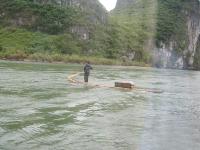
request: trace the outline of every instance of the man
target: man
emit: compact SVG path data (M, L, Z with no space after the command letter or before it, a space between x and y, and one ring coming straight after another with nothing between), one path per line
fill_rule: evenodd
M93 69L90 64L90 62L87 62L84 67L84 80L87 84L90 73L90 69L91 71Z

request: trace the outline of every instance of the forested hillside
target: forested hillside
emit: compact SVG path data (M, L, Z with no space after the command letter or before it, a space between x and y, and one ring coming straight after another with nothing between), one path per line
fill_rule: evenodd
M107 39L110 39L108 26L107 12L101 4L97 1L86 1L82 0L76 1L67 0L63 1L39 0L0 0L0 54L1 58L20 58L22 59L31 55L51 54L66 54L70 55L74 54L79 55L87 55L103 57L112 57L106 51L110 45Z
M156 45L157 47L155 60L158 66L165 67L173 68L198 69L199 67L199 48L200 22L200 9L198 0L158 0L158 13L156 39Z
M199 57L200 51L199 47L200 19L200 15L199 0L118 0L115 9L108 13L104 7L100 4L98 0L0 0L0 58L7 59L24 59L62 61L64 56L71 58L75 57L78 62L83 62L91 57L94 61L98 58L106 58L108 62L112 58L112 64L118 63L131 64L135 62L145 63L153 66L169 68L190 69L200 69Z
M111 21L115 23L117 29L118 29L117 33L119 34L118 39L122 42L118 42L120 43L120 51L123 55L124 56L131 60L143 61L147 63L151 63L151 52L149 52L153 49L154 45L154 38L156 22L157 8L157 1L155 0L147 0L149 1L143 0L126 0L122 1L118 0L116 7L111 13Z

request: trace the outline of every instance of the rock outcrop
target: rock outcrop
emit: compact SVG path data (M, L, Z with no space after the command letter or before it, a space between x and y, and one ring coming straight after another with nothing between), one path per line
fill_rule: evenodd
M177 16L177 21L181 15L183 20L181 26L178 26L176 30L180 30L178 31L173 33L169 38L169 40L163 41L161 41L158 45L160 46L155 48L154 57L156 67L157 66L166 68L185 69L196 69L200 68L199 58L199 47L200 25L200 12L199 1L197 0L192 0L184 2L183 2L182 6L188 6L186 7L180 7L179 13ZM182 36L177 36L178 32L183 32ZM163 35L166 32L162 32Z
M116 6L115 9L125 9L130 6L136 1L134 0L117 0Z
M21 28L33 33L38 31L43 34L47 34L50 36L59 36L67 34L69 39L79 44L72 43L72 45L78 45L77 51L81 52L81 54L90 55L95 55L96 54L103 57L115 59L121 59L128 62L137 61L147 63L151 63L155 66L164 68L187 69L193 69L200 70L200 0L118 0L115 9L108 13L98 0L0 0L0 26L3 28ZM66 52L68 47L68 46L66 46ZM3 43L2 47L5 47Z
M1 0L2 6L0 6L0 20L4 20L0 24L6 24L9 26L20 27L37 30L38 31L47 32L45 24L49 25L46 20L50 23L53 23L52 28L48 30L48 34L49 33L56 28L54 27L62 28L58 31L52 32L52 34L61 33L68 31L72 33L77 35L81 40L88 40L90 37L91 28L98 25L106 25L108 20L108 15L106 10L101 4L98 0L35 0L31 1L27 0L24 3L20 2L19 8L16 9L15 5L19 3L16 1L8 0L10 4L11 8L9 8L6 4L6 0ZM59 16L66 10L64 9L69 9L69 13L64 15L64 16ZM53 12L54 7L59 8L64 10L58 10L54 15ZM53 10L49 13L47 11L51 8ZM52 16L55 17L57 14L58 18L51 18ZM65 15L69 18L64 20ZM43 6L47 6L45 11ZM38 11L38 7L40 7L41 11ZM3 5L7 6L4 10ZM31 9L32 6L37 9ZM25 9L18 9L20 8L27 8ZM12 10L12 6L15 10ZM71 13L72 11L76 14ZM41 16L44 17L45 18L41 18Z
M35 3L44 4L50 4L59 5L63 7L74 7L80 9L85 12L87 12L89 16L88 17L89 21L93 22L94 23L106 23L107 19L107 12L106 10L98 0L34 0Z
M151 26L151 30L153 30L155 39L147 38L144 42L144 50L148 51L152 57L153 65L164 68L187 69L200 69L200 4L199 0L179 0L175 1L171 0L166 1L164 0L154 0L149 1L139 0L118 0L116 7L114 11L118 11L120 13L128 14L131 22L131 16L147 16L157 11L157 17L155 25L153 19L148 19L151 21L146 21L147 27L144 29L148 35L148 33L152 34L150 30L147 30L147 28ZM143 10L149 10L148 12ZM151 18L150 16L146 18ZM132 9L132 11L129 10Z

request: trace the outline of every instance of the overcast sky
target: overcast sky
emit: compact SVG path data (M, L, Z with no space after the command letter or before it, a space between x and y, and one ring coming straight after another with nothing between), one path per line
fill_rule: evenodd
M112 10L115 6L116 5L116 1L118 0L99 0L105 7L108 11Z

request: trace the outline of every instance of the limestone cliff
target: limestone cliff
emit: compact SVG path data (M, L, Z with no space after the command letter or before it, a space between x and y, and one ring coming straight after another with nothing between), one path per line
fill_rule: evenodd
M107 57L107 53L108 47L111 47L108 39L111 39L107 29L108 21L108 13L98 0L0 0L0 58L7 56L7 52L10 55L21 53L25 53L28 55L36 53L44 53L53 54L51 53L63 54L90 55L97 55L101 57Z
M107 22L107 13L106 9L102 6L98 0L18 0L20 1L14 0L0 0L0 24L7 26L12 26L21 27L34 30L55 34L64 32L67 30L77 35L84 40L88 40L91 28L97 25L105 25Z
M169 10L173 11L176 16L173 21L174 27L171 34L169 34L168 39L157 38L157 47L155 51L155 65L159 66L160 67L170 68L187 69L199 69L200 67L199 58L199 46L200 24L200 12L199 1L197 0L189 0L187 1L179 1L180 5L177 3L173 5L177 6L177 10L173 9L174 6L170 5L166 6ZM164 23L168 20L164 19L161 19L158 25L158 32L163 35L169 33L168 29L167 31L162 29L166 27L166 25L160 25L162 20ZM161 18L163 14L161 8L158 15ZM163 5L161 0L159 5Z
M125 9L131 5L136 1L134 0L117 0L116 7L115 9Z
M0 0L0 34L3 35L0 39L0 48L3 52L12 54L11 49L17 53L19 50L26 53L51 53L55 51L60 54L69 54L92 55L115 59L121 59L129 64L129 62L135 61L152 64L158 67L184 69L196 69L200 70L200 4L199 0L118 0L115 9L109 13L105 9L97 0ZM28 44L22 40L14 37L20 37L22 32L26 37L35 41L30 40Z
M43 4L51 4L58 5L64 7L74 7L80 9L85 12L87 12L89 16L88 17L89 21L92 21L94 23L105 23L107 19L107 14L106 9L102 6L98 0L32 0L36 3Z
M131 26L127 28L135 28L131 30L134 36L134 32L141 28L143 28L141 32L145 31L145 35L149 35L142 38L144 40L142 44L144 45L144 50L149 53L152 57L152 62L154 66L167 68L188 69L200 69L200 12L200 5L198 0L153 0L149 1L141 0L118 0L117 3L116 9L114 10L115 14L129 16L126 21L133 22L139 24L138 26ZM131 40L134 42L141 39L139 37ZM140 20L144 20L145 23L141 26ZM124 22L124 16L123 19L118 18L119 21ZM156 10L156 18L152 17L155 12ZM137 20L138 16L141 16L139 21ZM153 34L153 36L148 36L151 35Z

